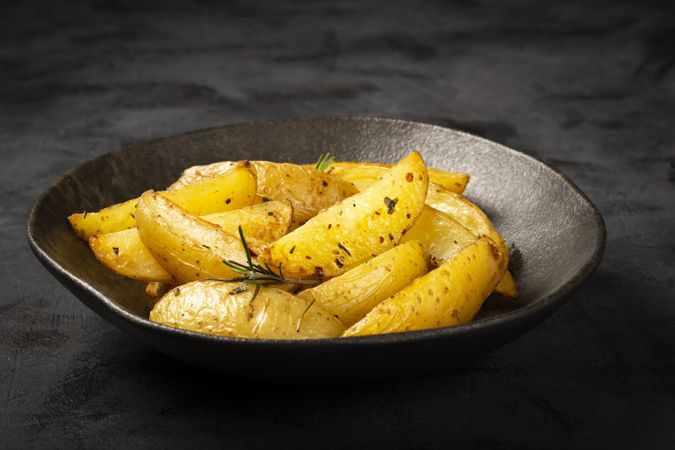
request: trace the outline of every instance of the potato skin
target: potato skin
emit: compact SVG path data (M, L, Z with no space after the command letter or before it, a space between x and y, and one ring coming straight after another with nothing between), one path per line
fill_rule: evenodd
M201 183L191 185L181 189L164 193L169 199L193 214L202 215L223 211L232 210L254 204L256 200L256 182L255 177L249 168L243 165L238 165L230 171L217 178L206 180ZM135 211L139 198L107 207L97 212L71 214L68 218L73 229L81 238L87 240L93 235L111 233L135 227Z
M143 243L138 233L138 229L134 228L113 233L91 236L89 240L90 247L99 261L110 269L121 275L130 278L148 282L172 283L176 281L153 256ZM226 232L233 236L238 236L238 226L241 225L244 231L250 248L256 253L260 253L266 245L285 235L290 225L291 215L291 207L283 202L271 201L265 203L239 209L201 216L201 219L219 226Z
M310 289L306 289L297 295L303 298L314 299L328 312L336 316L345 326L351 326L366 315L370 310L382 301L399 291L409 284L416 278L423 275L427 272L426 254L421 244L416 241L409 241L385 252L375 257L339 276Z
M340 322L316 303L310 305L310 300L297 297L275 287L262 287L257 297L251 302L253 287L240 283L233 283L214 281L191 282L178 287L169 292L155 305L150 314L150 320L161 324L198 332L223 336L260 339L307 339L339 337L345 328Z
M221 227L225 232L238 237L238 227L241 225L250 248L257 253L261 252L264 246L279 239L289 231L292 218L292 209L289 204L279 201L271 201L234 210L205 215L200 218Z
M482 210L461 195L469 180L469 175L429 169L429 190L427 196L426 203L435 209L445 212L477 236L488 235L492 237L495 243L505 250L506 246L503 240ZM337 162L331 166L335 168L333 173L352 183L360 190L366 189L376 181L388 165L379 163ZM517 298L519 294L514 280L511 274L506 273L504 280L500 281L495 289L495 293L512 298ZM429 247L431 235L421 227L416 227L415 239L421 240L427 247L432 259L432 263L442 261L443 257ZM434 218L427 215L419 220L430 220ZM461 175L466 175L465 182L462 181ZM508 256L508 252L504 251L504 255ZM446 240L445 245L449 245ZM426 215L423 211L422 216Z
M258 184L258 196L262 198L289 202L293 209L293 217L291 225L292 230L303 224L323 210L359 192L352 184L325 172L316 170L316 168L287 163L273 163L265 161L257 161L252 163L252 167L256 175Z
M419 241L422 245L429 256L430 263L434 266L438 266L453 256L465 247L471 244L477 240L476 236L458 222L448 215L426 205L414 225L401 240L402 243L413 240Z
M361 320L347 330L343 336L356 336L417 330L463 324L471 321L506 270L506 267L499 263L503 260L499 254L500 250L488 237L483 237L464 249L439 267L420 277L398 293L383 301Z
M136 219L140 239L159 264L179 282L185 282L215 278L229 278L238 276L224 264L222 260L233 260L244 263L246 259L240 239L224 231L218 226L189 213L159 193L152 191L148 191L142 195L137 206Z
M360 190L364 189L374 182L388 169L392 167L391 164L368 162L335 162L330 166L333 174L347 181L351 182ZM470 179L469 175L465 173L444 171L439 169L428 168L429 181L444 188L460 194L464 191Z
M423 208L428 186L428 174L421 155L417 152L412 152L382 176L381 180L374 184L368 189L326 209L302 226L270 245L258 259L276 268L282 263L284 273L291 277L320 279L337 276L396 245L407 230L411 227Z
M350 183L345 181L338 177L318 170L313 166L306 166L287 163L278 163L266 161L247 161L257 180L257 195L259 199L284 201L291 204L293 211L291 230L296 228L314 216L320 211L356 193L357 189ZM216 176L221 176L235 168L237 163L229 161L224 161L202 166L195 166L187 169L175 183L170 186L170 190L181 188L196 182L201 182Z
M503 259L502 263L508 265L509 253L505 242L485 213L476 205L463 196L447 190L438 186L429 189L426 202L432 207L448 214L477 236L488 236L499 249ZM508 274L508 279L498 283L495 292L501 295L514 298L518 297L518 292L511 274Z

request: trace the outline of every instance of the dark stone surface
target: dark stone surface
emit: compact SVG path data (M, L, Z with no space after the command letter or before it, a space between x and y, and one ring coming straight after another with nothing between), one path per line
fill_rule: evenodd
M0 330L0 445L8 448L145 447L376 447L486 446L493 448L669 448L675 444L675 319L672 228L675 173L675 27L673 2L652 2L649 8L637 2L482 2L470 1L415 3L389 2L286 2L264 7L262 2L164 2L160 9L147 2L98 1L75 8L55 3L34 9L21 2L4 2L0 23ZM538 328L500 350L439 375L405 381L346 387L279 386L231 379L181 365L122 334L79 303L47 273L31 255L24 238L25 218L36 196L59 175L80 162L124 144L198 128L254 119L331 114L371 114L427 121L466 130L522 150L564 171L596 202L607 222L608 244L602 266L566 306Z

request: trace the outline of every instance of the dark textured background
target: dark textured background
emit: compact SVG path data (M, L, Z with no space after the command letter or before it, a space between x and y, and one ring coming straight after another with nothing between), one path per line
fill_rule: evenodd
M0 447L248 447L387 447L484 446L492 448L672 448L675 444L675 312L673 260L675 155L675 10L672 2L594 2L461 2L285 2L272 7L252 2L165 2L161 9L145 3L100 1L75 8L62 4L31 8L23 2L3 2L0 23ZM463 129L524 151L565 172L597 203L608 225L608 247L601 267L567 305L538 328L505 347L446 373L413 380L348 387L277 386L228 378L182 365L132 340L90 312L52 278L31 255L24 237L25 219L34 200L57 176L79 163L126 143L227 123L257 119L330 114L367 114L420 120Z

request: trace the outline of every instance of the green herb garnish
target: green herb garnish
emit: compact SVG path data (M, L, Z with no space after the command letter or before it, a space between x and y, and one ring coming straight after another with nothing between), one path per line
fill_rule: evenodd
M334 167L330 167L335 161L335 157L331 155L330 151L325 153L321 154L316 164L316 170L323 171L327 173L331 173L334 169Z
M246 262L245 264L232 260L223 260L224 264L233 271L242 275L241 277L226 279L220 279L217 281L234 282L241 282L255 285L254 293L251 299L251 302L255 299L262 285L284 284L305 285L314 285L318 284L318 280L306 280L302 279L286 278L283 273L281 264L279 264L278 270L278 274L273 271L267 263L263 266L253 260L251 252L246 240L241 226L238 227L239 234L246 256Z

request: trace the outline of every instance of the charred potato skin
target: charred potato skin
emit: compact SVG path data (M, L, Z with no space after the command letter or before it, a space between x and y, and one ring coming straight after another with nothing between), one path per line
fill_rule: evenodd
M150 320L157 323L192 331L230 337L239 337L257 339L309 339L339 337L344 330L344 326L334 317L317 304L290 294L274 287L262 287L255 300L251 301L253 289L244 284L213 281L189 283L175 288L159 300L150 313Z
M350 326L360 320L374 307L382 301L399 291L409 284L416 278L427 273L426 254L421 244L416 241L410 241L393 248L377 256L341 275L331 279L313 288L302 291L297 295L304 298L316 300L325 310L339 318L344 325Z
M471 321L506 270L498 247L487 237L482 237L439 267L418 278L411 284L396 294L380 303L360 321L347 330L343 336L355 336L399 332L442 327L463 324Z
M381 177L383 178L368 189L326 209L299 228L288 234L269 246L259 259L273 267L283 266L283 270L289 277L322 279L337 276L396 245L415 221L423 207L428 185L428 176L423 159L418 152L412 152Z

